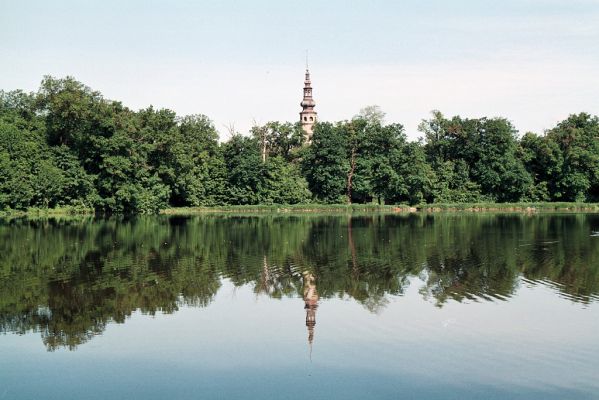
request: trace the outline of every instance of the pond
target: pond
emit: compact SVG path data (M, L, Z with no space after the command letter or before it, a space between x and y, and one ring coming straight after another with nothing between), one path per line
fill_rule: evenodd
M300 215L220 215L120 218L71 218L0 220L0 399L195 399L199 398L290 399L599 399L599 214L438 214Z

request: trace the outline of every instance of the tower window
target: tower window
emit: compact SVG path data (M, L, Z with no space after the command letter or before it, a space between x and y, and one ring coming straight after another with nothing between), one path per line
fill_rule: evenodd
M304 117L304 121L307 121L307 117Z
M310 117L310 121L313 121L313 117Z

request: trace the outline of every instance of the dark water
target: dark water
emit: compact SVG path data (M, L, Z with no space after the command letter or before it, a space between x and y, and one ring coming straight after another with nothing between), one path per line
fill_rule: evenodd
M0 399L196 399L200 398L349 399L599 399L599 235L599 215L507 215L437 214L433 215L245 216L153 217L122 220L65 219L34 221L0 221L0 332Z

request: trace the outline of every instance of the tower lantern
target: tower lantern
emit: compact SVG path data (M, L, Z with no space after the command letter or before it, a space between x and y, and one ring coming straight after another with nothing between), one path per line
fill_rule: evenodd
M305 79L304 84L303 95L303 99L301 103L302 110L300 113L300 119L301 125L308 143L312 142L311 141L313 130L313 126L317 119L317 114L315 110L314 112L315 103L313 99L312 88L309 69L307 64L306 66Z

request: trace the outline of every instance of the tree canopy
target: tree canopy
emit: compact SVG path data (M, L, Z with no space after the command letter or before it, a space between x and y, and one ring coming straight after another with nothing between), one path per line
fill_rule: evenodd
M482 118L446 117L437 110L418 127L423 136L419 141L409 142L402 124L384 122L385 113L377 106L367 106L350 120L315 124L311 145L307 146L300 124L274 121L252 128L248 135L235 134L222 143L212 121L205 115L178 116L172 110L149 107L135 112L119 102L106 99L99 93L70 77L59 79L47 76L36 93L0 91L0 210L80 206L113 213L153 213L166 207L231 205L240 204L361 203L410 204L483 201L504 202L529 201L599 201L599 117L584 113L573 115L542 134L528 132L521 137L511 122L504 118Z

